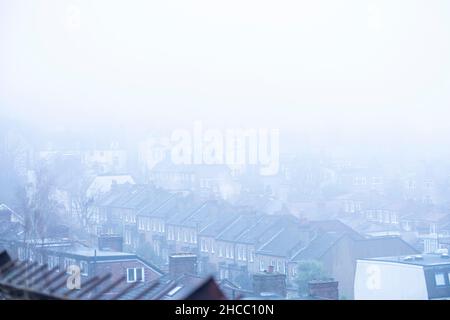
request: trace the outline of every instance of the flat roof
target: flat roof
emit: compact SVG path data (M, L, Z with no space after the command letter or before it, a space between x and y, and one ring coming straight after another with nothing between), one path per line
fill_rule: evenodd
M197 255L192 253L178 253L170 255L171 258L188 257L197 257Z
M418 255L408 255L400 256L382 257L361 259L359 260L388 262L406 264L410 265L425 266L450 265L450 258L444 256L440 254L422 254Z
M138 259L137 255L132 253L120 252L103 250L99 250L94 248L71 248L69 249L58 249L52 252L55 254L63 256L70 258L83 259L89 260L96 259L96 261L105 261L120 260L124 259L127 260Z
M135 254L122 252L111 251L92 249L87 248L85 249L81 249L69 250L65 251L66 253L71 254L82 256L91 257L97 256L98 257L119 257L117 256L124 257L133 257L137 256Z

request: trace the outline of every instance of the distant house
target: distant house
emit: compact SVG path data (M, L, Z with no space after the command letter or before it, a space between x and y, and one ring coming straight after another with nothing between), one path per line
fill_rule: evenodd
M5 204L0 204L0 223L19 223L23 225L24 221L23 217L10 208Z
M178 272L163 275L152 266L140 259L135 260L133 255L114 252L94 251L94 262L89 263L93 255L85 249L75 253L71 252L69 257L63 258L64 263L69 263L67 270L60 270L60 260L51 255L50 263L57 262L55 266L49 269L47 265L41 265L35 261L19 261L13 260L7 251L0 251L0 269L7 272L0 272L0 293L3 299L21 299L32 300L65 299L126 300L223 300L227 297L213 277L203 278L194 274L195 258L185 257L193 264L189 267L185 265L183 261L176 262ZM194 271L193 275L184 273L185 266ZM23 272L24 266L31 272ZM157 275L154 279L152 270ZM120 274L125 270L125 276ZM12 272L15 277L9 277ZM75 280L78 276L80 281ZM82 273L78 274L81 268Z
M259 273L269 269L269 267L273 267L274 271L280 273L287 275L288 273L288 265L291 257L298 250L307 246L311 237L311 229L306 225L301 225L293 221L294 222L284 224L271 238L260 246L256 252L256 259L259 265Z
M154 166L149 174L151 182L158 186L171 191L190 191L195 193L204 198L215 197L225 199L231 199L239 194L240 188L232 176L230 168L225 165L200 165L194 164L190 165L182 164L175 164L169 159L165 159Z
M218 274L218 263L223 260L224 253L222 243L219 251L219 243L217 240L220 235L231 225L235 223L239 223L240 214L238 210L234 211L228 212L216 220L199 231L198 235L200 272L206 274L210 273L214 274Z
M235 219L216 236L215 241L215 255L210 257L210 261L216 263L218 270L218 275L220 279L227 279L242 285L248 284L249 279L249 275L267 270L272 267L277 272L285 274L287 271L287 263L292 254L299 247L304 246L308 243L310 236L310 231L308 227L302 226L299 220L291 215L267 215L251 213L239 214Z
M97 175L90 184L86 191L86 198L92 198L105 193L109 192L114 185L127 184L132 184L130 185L136 184L134 180L130 175L126 174L118 174L114 175L109 174Z
M214 251L214 248L202 238L202 242L198 242L200 232L218 220L231 211L227 204L220 201L206 201L201 204L196 206L189 211L179 212L167 221L168 230L167 231L167 240L169 244L169 247L172 252L207 252L210 250ZM205 270L206 266L202 265L203 260L200 260L200 269Z
M340 295L350 299L354 296L353 286L357 259L385 256L398 255L418 254L417 250L404 241L397 237L388 237L366 238L349 233L327 232L317 236L307 247L301 250L291 259L290 268L290 276L296 276L296 266L300 261L311 260L321 261L328 276L332 277L339 282Z
M136 250L140 240L138 229L137 219L138 213L145 208L154 207L161 205L171 197L170 193L150 185L117 185L108 193L96 200L93 207L94 212L93 216L94 224L96 229L96 234L122 234L124 238L124 243L125 247L132 251Z
M118 146L110 146L112 147L99 148L83 151L81 154L83 164L87 167L94 172L98 174L114 173L127 172L127 154L126 150L118 148Z
M208 261L213 267L212 268L218 275L219 279L229 279L234 280L239 274L248 274L248 265L255 263L255 250L248 247L243 243L237 243L238 237L247 230L262 217L259 215L248 213L250 214L239 214L231 216L230 220L224 217L224 224L222 229L215 235L213 239L208 230L204 230L200 238L203 242L200 248L202 255L207 255ZM240 253L239 260L237 256L237 246L239 246Z
M80 267L82 278L86 281L96 276L101 277L108 273L112 274L111 275L110 281L114 282L124 277L122 285L114 288L114 292L110 292L110 294L116 293L128 284L136 282L149 283L160 278L164 274L161 270L153 264L146 261L134 254L121 252L106 251L89 248L80 248L66 249L62 251L56 250L47 250L46 255L50 268L58 265L61 271L66 270L70 265L75 265Z
M186 199L180 195L172 194L168 198L157 204L153 203L140 209L137 214L137 227L141 240L151 245L154 253L162 259L167 262L169 253L166 238L166 222L178 211L185 207L183 203Z
M257 270L256 251L263 235L270 237L271 234L265 232L280 218L277 216L254 214L250 213L241 215L221 232L216 238L216 251L215 262L217 263L220 279L227 279L235 281L238 276L246 275L253 270Z
M422 255L408 255L381 257L369 259L358 259L356 269L354 288L355 295L355 299L360 300L438 300L442 299L446 300L450 299L450 260L448 254L426 254Z
M116 282L123 278L120 284L115 287L109 294L117 293L128 284L136 282L149 283L160 278L164 274L158 267L151 263L144 260L135 254L112 250L115 248L102 247L99 242L99 247L88 247L82 244L66 239L45 239L33 241L31 240L25 241L21 240L8 243L7 249L12 258L16 258L20 261L27 261L36 262L39 266L47 264L49 270L52 269L59 272L70 273L68 269L75 266L79 268L81 277L81 285L90 279L97 277L101 278L107 274L111 275L108 281ZM99 287L97 291L103 288Z
M357 166L348 166L337 171L337 181L340 186L347 190L351 192L359 192L372 191L383 192L386 187L387 178L381 168L376 167L369 165L363 165Z

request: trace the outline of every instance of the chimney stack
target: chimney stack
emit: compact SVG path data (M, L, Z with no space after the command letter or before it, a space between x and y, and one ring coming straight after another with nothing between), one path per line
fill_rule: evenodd
M123 237L119 235L100 235L98 238L98 246L99 250L108 251L122 252L123 250Z
M185 253L181 253L177 254L174 254L169 257L169 274L172 279L174 279L186 274L193 275L197 275L197 257L195 254Z
M311 297L323 300L339 300L338 282L331 279L328 280L313 280L308 283L309 294Z
M253 289L254 293L258 295L267 294L274 294L281 297L285 298L287 294L286 281L286 275L279 273L274 272L273 266L269 266L268 271L262 273L258 273L253 275Z

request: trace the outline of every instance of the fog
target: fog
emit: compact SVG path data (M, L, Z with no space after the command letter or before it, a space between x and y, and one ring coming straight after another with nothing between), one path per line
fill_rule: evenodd
M343 142L363 138L403 142L441 143L449 134L447 122L450 93L450 44L450 4L446 1L276 1L198 1L86 1L81 0L47 1L2 1L0 5L0 103L2 113L45 129L79 129L85 127L103 130L120 126L124 132L162 128L171 130L192 126L193 121L199 120L213 127L272 127L287 132L304 133L325 139L339 134Z
M351 299L450 299L450 123L450 2L446 0L276 0L169 0L165 1L67 0L0 0L0 270L14 270L17 260L34 262L25 266L25 275L0 272L0 300L33 297L65 299L76 289L82 291L71 297L94 299L108 297L180 300L196 297L221 298L326 300ZM46 267L69 277L58 287L34 287L33 277ZM105 281L85 286L85 280L107 279L127 289L117 296Z

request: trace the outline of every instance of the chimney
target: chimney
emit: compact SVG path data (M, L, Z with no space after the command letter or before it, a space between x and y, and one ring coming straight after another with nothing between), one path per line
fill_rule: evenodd
M186 274L193 275L197 275L197 257L195 254L185 253L178 254L174 254L169 257L169 274L172 279L174 279Z
M99 250L108 251L122 252L123 250L123 237L118 235L100 235L98 238L98 246Z
M261 295L274 294L281 297L285 298L287 294L286 283L286 275L279 273L274 272L273 266L269 266L268 271L262 273L258 273L253 275L253 290L256 295Z
M308 290L311 297L323 300L338 300L339 298L338 281L334 281L332 278L328 280L313 280L308 283Z

